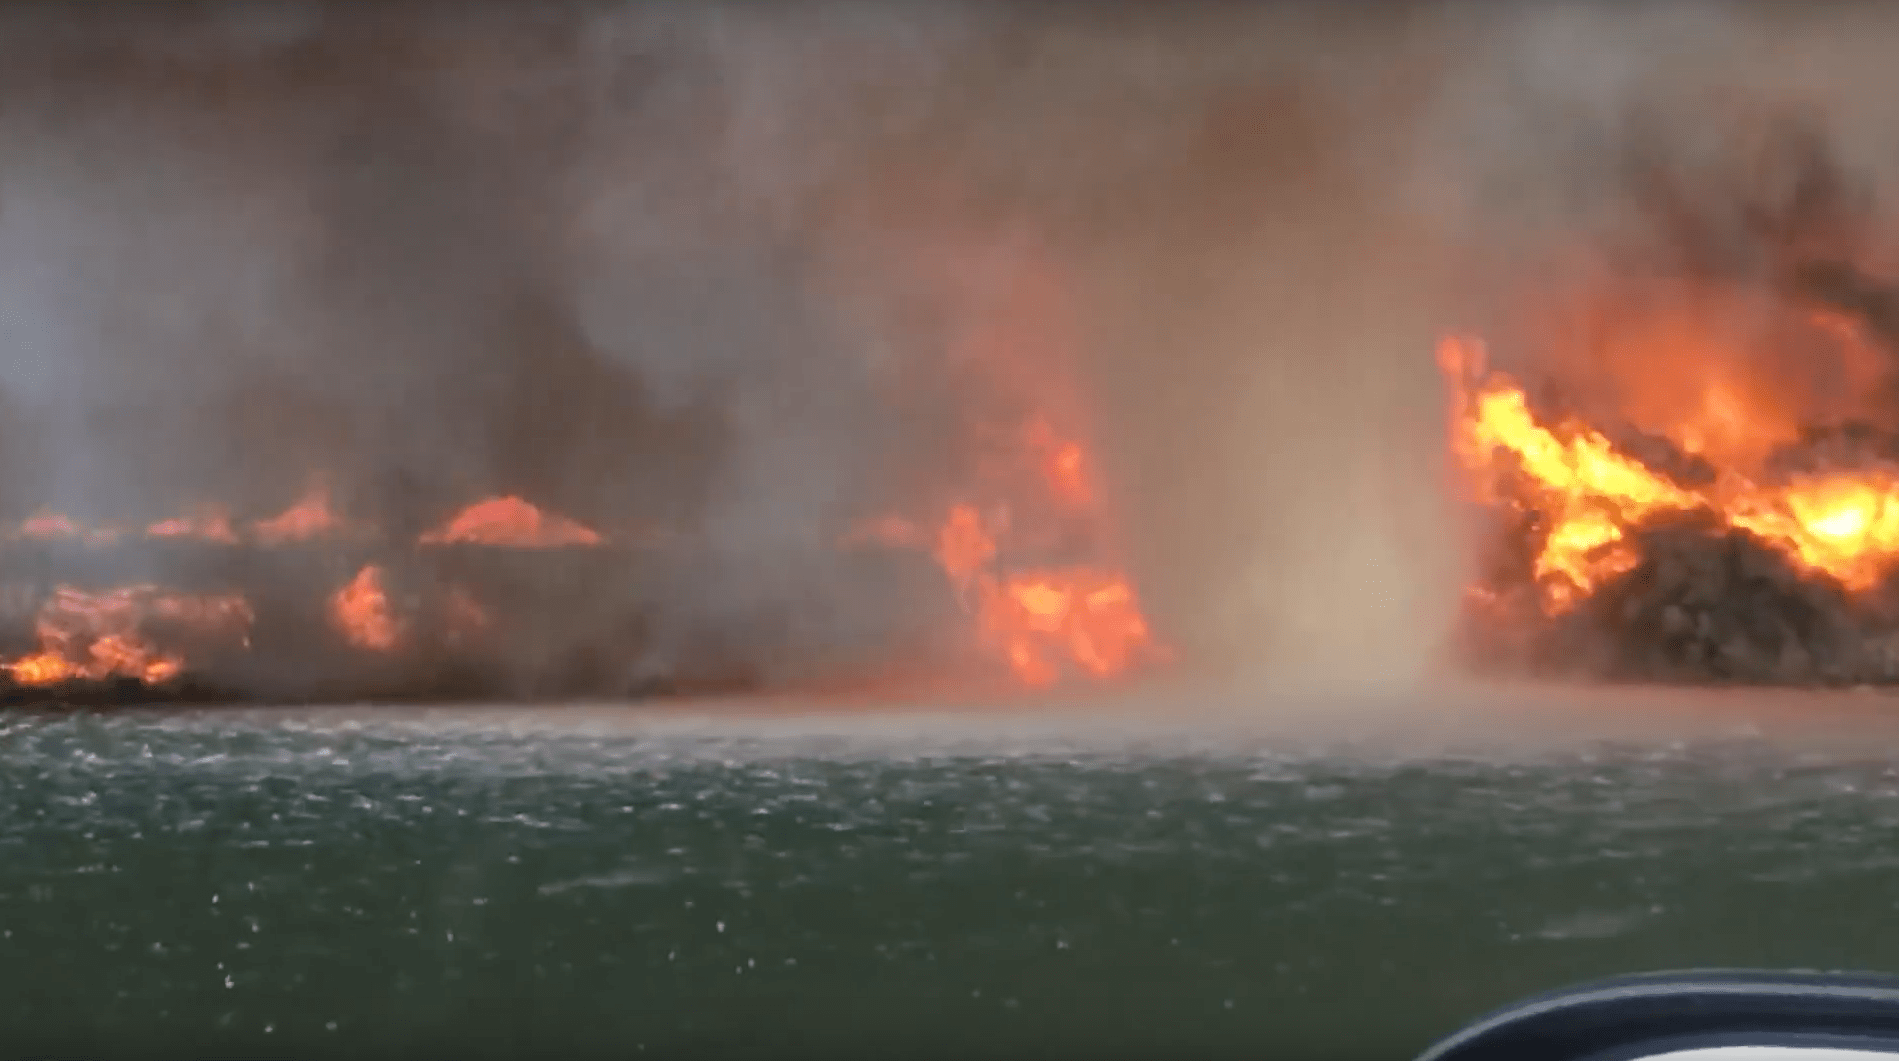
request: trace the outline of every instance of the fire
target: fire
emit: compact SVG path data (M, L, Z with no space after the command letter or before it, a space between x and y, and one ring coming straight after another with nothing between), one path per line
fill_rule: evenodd
M1045 418L1037 417L1031 421L1026 433L1026 441L1033 452L1055 498L1069 508L1085 508L1094 502L1094 491L1087 467L1086 454L1079 442L1059 437Z
M383 586L383 573L381 567L371 564L361 568L353 579L337 591L330 600L330 614L333 624L352 646L385 653L395 648L400 638L400 627L392 611Z
M952 507L937 535L933 556L956 588L965 593L995 558L997 549L994 537L985 527L981 514L975 507L967 504L959 504Z
M88 544L99 545L108 544L118 539L119 533L111 528L90 528L82 526L67 516L44 506L21 523L14 536L19 539L37 541L82 541Z
M985 504L955 500L934 523L893 515L863 523L839 543L915 550L930 555L956 594L978 645L1024 685L1042 688L1073 678L1109 680L1139 665L1165 659L1127 575L1093 554L1095 539L1062 530L1099 522L1096 496L1086 449L1037 415L1013 432L1016 471L971 492L991 495ZM39 607L35 620L37 650L0 665L21 686L126 678L153 685L177 679L188 666L176 634L219 634L233 647L248 648L253 616L249 602L239 594L186 594L139 583L99 592L60 585ZM240 524L223 506L207 505L146 527L146 536L227 545L277 546L336 536L349 525L332 509L327 490L317 487L276 516ZM463 543L522 548L602 544L603 536L573 520L545 512L516 496L477 501L416 541L423 546ZM390 597L390 568L371 560L323 601L326 618L347 644L368 653L398 651L413 631ZM494 617L464 586L449 585L429 615L446 645L466 650L494 630ZM17 527L16 538L105 543L110 534L44 509Z
M156 684L176 678L186 666L183 655L156 647L151 635L166 627L227 632L234 644L249 647L250 605L241 595L198 595L175 593L140 584L94 593L62 585L40 609L36 621L37 651L1 664L16 683L32 686L125 677ZM146 537L233 546L251 543L268 547L337 537L366 528L345 521L332 509L328 491L320 482L281 514L239 526L225 506L204 505L180 517L151 523L145 530ZM420 537L419 544L469 543L523 548L601 544L602 536L575 521L544 512L516 497L498 497L472 504L436 530ZM385 567L369 562L326 600L328 619L352 647L374 652L392 652L404 639L405 626L388 599ZM74 541L96 546L116 541L117 534L108 528L89 528L58 512L44 508L20 524L13 537L30 541ZM447 643L462 645L490 628L492 620L485 608L463 587L449 586L439 617Z
M82 530L68 517L48 509L41 509L22 523L19 532L21 537L39 540L80 537Z
M307 541L363 530L342 519L331 507L328 489L318 484L279 515L249 523L247 534L240 534L229 510L223 505L203 505L183 516L155 522L146 527L145 536L162 539L188 539L231 546L247 540L267 547ZM421 536L418 542L429 545L461 543L530 548L601 544L601 535L572 519L544 512L518 497L504 496L483 500L464 508L442 526ZM89 528L52 509L41 509L18 526L15 537L31 540L83 540L91 544L108 544L119 537L112 528Z
M1151 633L1128 581L1120 574L1080 565L1010 575L999 580L986 576L980 582L982 630L988 642L1006 658L1017 677L1028 685L1045 688L1061 679L1063 658L1073 662L1094 678L1109 678L1126 670L1154 647Z
M505 496L481 501L462 510L443 525L421 536L422 544L472 544L526 548L599 545L603 540L598 533L570 519L546 513L518 497Z
M964 500L950 505L927 544L931 555L973 619L979 643L1027 687L1048 688L1075 674L1098 680L1112 679L1141 664L1164 661L1169 655L1153 635L1129 577L1110 566L1087 563L1019 563L1005 557L1004 542L1013 538L1013 511L1006 503L983 508ZM1059 437L1045 418L1032 419L1019 438L1056 508L1067 517L1095 516L1085 450L1075 441ZM926 538L913 522L889 516L856 527L846 542L873 542L890 547L919 547Z
M1094 679L1113 678L1141 661L1162 659L1130 581L1119 571L1086 564L1062 564L1000 570L998 533L1006 533L1006 519L985 520L976 507L963 503L952 506L939 530L933 556L958 593L965 608L975 615L981 643L1006 663L1018 680L1031 687L1042 688L1057 684L1071 666Z
M983 654L1025 686L1042 689L1071 679L1105 681L1171 657L1148 622L1133 580L1115 561L1110 523L1087 439L1085 404L1073 388L1087 355L1084 320L1073 274L1042 234L1018 227L971 227L954 217L932 232L931 252L915 266L920 298L945 325L946 364L962 384L980 388L982 408L997 411L963 426L972 442L962 479L910 518L889 515L855 524L842 543L928 552L969 619L968 633Z
M1859 475L1806 476L1764 500L1748 499L1730 514L1732 523L1782 545L1807 568L1828 573L1851 590L1869 590L1880 582L1899 555L1899 475L1880 469Z
M189 538L225 544L236 544L239 540L227 510L217 505L206 505L183 517L153 523L145 530L149 537L174 539Z
M59 586L41 607L35 623L39 649L34 653L3 665L18 684L41 686L76 680L134 679L155 685L179 676L185 663L180 656L158 650L147 636L147 626L167 623L186 626L198 631L233 630L246 637L253 614L240 595L191 595L172 593L147 584L96 593L69 586Z
M260 544L271 545L307 541L335 533L342 529L342 523L330 508L328 489L319 485L312 487L305 495L278 516L256 522L252 528L252 535Z
M926 582L939 575L962 610L949 631L994 669L1032 687L1119 677L1169 655L1149 623L1133 580L1115 558L1081 401L1072 391L1085 333L1068 270L1038 235L945 216L939 244L890 248L893 273L915 260L917 285L890 284L894 347L909 344L924 321L926 356L876 360L896 399L982 410L981 418L917 435L926 445L944 437L956 442L918 464L957 469L902 511L852 527L837 546L904 549ZM457 497L467 504L419 534L347 521L320 480L285 511L210 504L156 523L148 512L125 524L125 536L242 547L232 567L267 580L272 595L257 598L272 613L260 629L293 638L314 621L335 631L324 647L368 653L413 653L447 673L471 662L455 654L487 648L509 663L509 634L534 626L516 612L536 604L531 563L511 564L442 546L537 549L614 545L575 567L583 580L615 566L692 569L701 556L673 551L698 520L694 506L655 506L686 525L655 528L616 523L602 532L515 495ZM114 674L156 682L182 673L187 656L157 636L160 622L186 621L191 607L154 600L131 610L111 602L149 590L138 586L93 600L70 599L41 617L39 651L6 665L19 682ZM670 641L724 640L679 635L610 599L600 608L566 609L604 627L572 654L531 643L537 657L575 656L575 668L610 675L620 668L610 654L621 645L630 656L674 656ZM18 538L103 542L105 533L46 510L17 527ZM123 559L141 563L156 554L196 579L217 566L215 550L130 550ZM301 548L266 557L263 550L317 541L334 546L351 525L364 530L334 555ZM490 560L511 577L495 582L476 577L475 564ZM62 550L24 550L31 559L69 560ZM280 603L277 593L307 585L305 596ZM377 497L378 488L337 495ZM642 577L612 587L654 585ZM864 319L881 325L881 309ZM99 569L121 568L116 556Z
M1684 482L1632 456L1592 426L1539 418L1522 384L1505 373L1488 369L1482 342L1452 336L1441 340L1437 357L1451 391L1451 449L1468 476L1475 499L1534 514L1541 529L1532 572L1546 613L1560 614L1641 561L1628 531L1663 513L1694 513L1712 516L1717 525L1750 533L1792 558L1804 571L1834 580L1851 592L1875 587L1899 561L1899 466L1878 464L1824 471L1774 471L1764 456L1785 447L1793 434L1779 415L1764 414L1762 403L1746 399L1718 372L1702 380L1699 392L1676 404L1683 417L1664 433L1681 451L1702 458L1713 473ZM1840 323L1819 325L1839 338Z
M1453 414L1452 450L1475 477L1480 499L1490 501L1506 495L1513 484L1528 494L1517 502L1537 510L1549 524L1533 573L1552 610L1561 610L1602 581L1633 566L1636 558L1616 545L1623 539L1623 527L1659 511L1696 507L1696 497L1619 452L1600 433L1577 427L1565 439L1536 420L1523 390L1505 374L1487 372L1483 346L1475 341L1451 336L1439 343L1438 362L1451 383Z

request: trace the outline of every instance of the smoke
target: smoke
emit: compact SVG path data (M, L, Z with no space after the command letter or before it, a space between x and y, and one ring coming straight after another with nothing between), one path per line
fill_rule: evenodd
M1464 249L1458 265L1468 289L1459 296L1473 315L1534 289L1607 269L1771 287L1789 255L1828 253L1862 261L1891 256L1891 246L1879 246L1899 156L1881 129L1880 101L1896 79L1880 55L1899 27L1892 13L1838 4L1786 5L1702 2L1651 6L1640 11L1581 2L1502 12L1481 6L1449 7L1437 27L1443 77L1418 129L1410 191L1415 209L1433 216Z
M321 472L344 504L406 537L475 496L510 491L603 528L676 525L701 546L694 559L640 582L665 598L655 652L711 632L773 662L879 635L897 613L933 607L861 575L830 542L852 516L954 488L974 419L1038 406L1087 427L1102 462L1117 541L1184 659L1361 669L1367 643L1389 647L1402 671L1429 656L1443 550L1432 474L1434 417L1414 225L1388 209L1374 170L1396 127L1406 58L1383 62L1374 19L1275 11L940 7L912 12L841 3L774 12L714 5L668 12L616 6L201 6L167 22L128 8L10 8L0 130L0 298L6 301L0 503L14 519L47 502L84 519L144 522L204 500L268 514ZM1014 316L1027 332L984 340L984 319Z
M211 500L255 518L281 508L321 474L344 506L407 539L478 496L512 492L627 537L652 525L681 527L706 547L684 570L592 590L665 596L650 652L729 626L741 640L762 622L809 624L773 633L777 643L823 642L848 615L826 535L867 498L849 495L884 426L843 337L807 293L809 238L789 217L815 201L799 182L833 163L801 158L795 129L761 109L799 95L787 75L775 87L744 83L745 49L726 40L733 13L681 17L578 4L553 9L197 6L175 23L128 9L11 9L0 169L0 275L7 333L0 382L7 409L0 505L14 519L45 502L88 522L144 523ZM586 604L555 639L611 636L599 607ZM816 34L851 43L855 31L820 24L779 33L794 48ZM787 66L810 79L824 57Z
M481 495L513 492L605 530L679 527L697 552L637 582L663 604L645 636L659 656L710 635L771 667L876 643L906 616L946 605L872 575L831 543L850 519L949 491L966 468L969 425L987 412L1044 406L1085 427L1100 459L1114 537L1164 633L1190 665L1326 681L1429 677L1452 627L1467 535L1447 501L1433 336L1505 314L1514 292L1593 249L1654 235L1655 213L1630 191L1635 144L1663 143L1670 173L1730 172L1728 118L1752 107L1795 107L1838 167L1880 185L1899 163L1879 131L1893 16L1862 6L1609 5L1206 5L650 6L571 3L525 5L327 5L11 6L0 23L0 518L51 504L86 520L148 521L206 500L265 516L323 473L342 503L407 536ZM1015 315L1039 341L984 343L981 322ZM596 640L597 601L546 640Z

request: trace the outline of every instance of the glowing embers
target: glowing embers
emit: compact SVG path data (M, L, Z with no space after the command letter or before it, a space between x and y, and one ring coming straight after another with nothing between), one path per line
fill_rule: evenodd
M594 546L603 543L598 533L570 519L546 513L518 497L506 496L484 500L462 510L440 527L423 535L420 540L424 544L471 544L520 548L547 548L569 546Z
M1508 375L1487 369L1482 343L1462 337L1441 341L1438 360L1451 389L1452 449L1468 476L1474 498L1535 516L1533 575L1545 613L1561 614L1642 560L1630 530L1669 513L1702 513L1721 527L1748 532L1792 559L1800 569L1836 582L1850 591L1866 591L1879 584L1899 560L1899 469L1866 456L1838 467L1797 471L1773 470L1773 462L1721 455L1783 451L1785 447L1749 447L1741 429L1748 419L1729 405L1722 447L1696 454L1704 463L1692 482L1678 480L1621 450L1596 428L1578 423L1547 424L1537 417L1522 386ZM1698 426L1676 433L1679 449L1710 436ZM1716 402L1689 408L1723 407Z
M193 639L213 638L239 646L247 644L253 616L248 602L238 594L180 594L145 584L98 592L60 585L42 604L34 622L38 651L3 665L16 683L41 687L65 682L132 679L155 685L176 678L184 668L183 656L159 648L156 641L166 633Z

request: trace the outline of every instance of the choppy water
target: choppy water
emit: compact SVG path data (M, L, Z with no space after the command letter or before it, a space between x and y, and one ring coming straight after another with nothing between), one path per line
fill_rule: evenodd
M464 1055L556 1056L562 1048L929 1055L1196 1055L1405 1057L1471 1015L1523 993L1602 973L1682 965L1899 967L1899 770L1883 737L1817 750L1758 735L1570 741L1503 754L1397 751L1141 731L1076 738L1061 720L1030 731L967 721L918 732L774 722L713 726L601 722L547 725L545 715L359 712L17 716L0 720L0 1042L124 1053L462 1051Z

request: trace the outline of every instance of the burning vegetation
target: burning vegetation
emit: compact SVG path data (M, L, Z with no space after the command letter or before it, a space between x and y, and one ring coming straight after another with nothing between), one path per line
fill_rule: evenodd
M1035 557L1032 548L1017 556L1012 509L1006 502L957 501L949 506L932 528L898 516L874 520L850 535L846 540L928 552L946 578L961 611L970 618L979 644L1027 687L1045 688L1070 678L1110 680L1138 666L1166 661L1170 652L1154 639L1127 573L1094 563ZM1096 514L1085 454L1078 444L1058 437L1043 419L1034 419L1020 435L1046 486L1045 500L1055 505L1063 519L1089 522Z
M248 699L623 696L685 691L847 686L858 676L887 682L892 668L934 683L961 681L1031 690L1114 681L1171 658L1114 546L1116 536L1093 455L1071 411L1078 382L1063 370L1031 385L1019 378L1024 364L1062 365L1076 355L1065 268L1045 254L1013 267L1006 249L978 267L1002 277L983 298L953 307L947 362L923 371L963 379L965 391L906 380L896 390L945 407L951 433L925 441L924 469L896 469L887 488L864 487L819 520L815 550L778 555L836 576L837 597L784 608L701 606L739 579L732 566L759 562L751 548L723 546L704 514L580 521L518 494L500 493L457 507L391 488L362 505L338 504L327 468L296 501L274 514L207 502L160 520L90 521L41 507L0 537L0 671L14 701L67 698L235 697ZM831 660L823 637L792 637L788 631L861 606L878 626ZM577 447L555 448L540 476L552 479ZM691 452L673 453L666 438L651 448L689 468ZM958 237L979 247L1009 242L979 231ZM794 597L774 586L759 597ZM809 528L782 518L798 537Z
M1899 272L1877 246L1869 205L1806 127L1736 124L1747 144L1722 156L1724 183L1687 182L1678 170L1648 164L1629 185L1649 224L1642 244L1559 291L1537 293L1506 327L1505 343L1463 333L1442 338L1436 353L1450 399L1450 447L1463 491L1478 507L1483 534L1480 577L1467 593L1464 648L1475 665L1634 679L1812 684L1888 682L1899 678L1899 345Z
M1048 395L1082 387L1072 363L1044 389L1006 382L1075 336L1021 328L1009 298L955 305L934 276L913 284L924 313L858 329L844 305L888 305L951 244L984 249L1014 230L959 195L934 206L890 198L891 217L930 214L940 235L853 258L891 224L785 225L763 215L775 165L733 166L720 153L728 64L717 34L660 48L646 88L602 91L648 61L641 34L669 24L559 4L525 18L502 6L446 20L425 5L391 5L383 15L326 7L276 35L209 11L191 61L174 64L169 24L125 12L109 17L7 11L8 45L45 62L0 64L0 82L35 102L5 118L16 148L0 165L0 297L19 326L0 383L0 684L14 703L60 700L601 697L888 682L892 670L927 681L1027 689L1115 681L1170 657L1123 563L1086 419ZM902 181L866 171L801 209L841 217ZM59 168L97 147L139 163L67 180ZM882 350L916 378L880 394ZM912 427L917 412L955 423L940 437ZM512 98L501 121L467 101ZM1062 287L1068 264L1048 261L1044 279ZM546 48L496 48L526 32ZM571 120L599 104L612 120Z
M686 564L663 535L630 531L619 539L513 496L490 497L462 508L404 545L366 521L348 520L333 510L328 491L318 486L279 515L244 522L215 505L135 530L88 526L44 508L17 526L10 543L14 580L4 600L14 617L31 627L30 644L0 663L16 699L354 695L394 697L542 693L622 695L684 689L745 687L754 680L741 659L712 652L644 683L615 664L639 657L645 600L629 592L625 573ZM968 650L957 662L939 652L938 663L974 676L986 670L1030 690L1072 681L1107 681L1169 656L1148 625L1129 576L1088 553L1102 517L1085 449L1037 415L1008 435L1002 457L1033 497L975 496L950 503L930 520L894 513L866 519L837 537L840 554L880 553L936 569L943 611L936 641ZM533 628L589 590L596 594L594 651L535 661L527 686L505 666L511 647L534 643ZM164 551L156 567L193 572L201 588L169 588L145 581L103 586L63 580L62 569L92 575L153 559L139 547ZM546 573L578 559L588 566L578 587ZM294 686L271 685L299 660L306 670ZM1018 512L1042 512L1060 526L1025 525ZM247 576L264 586L254 603Z

